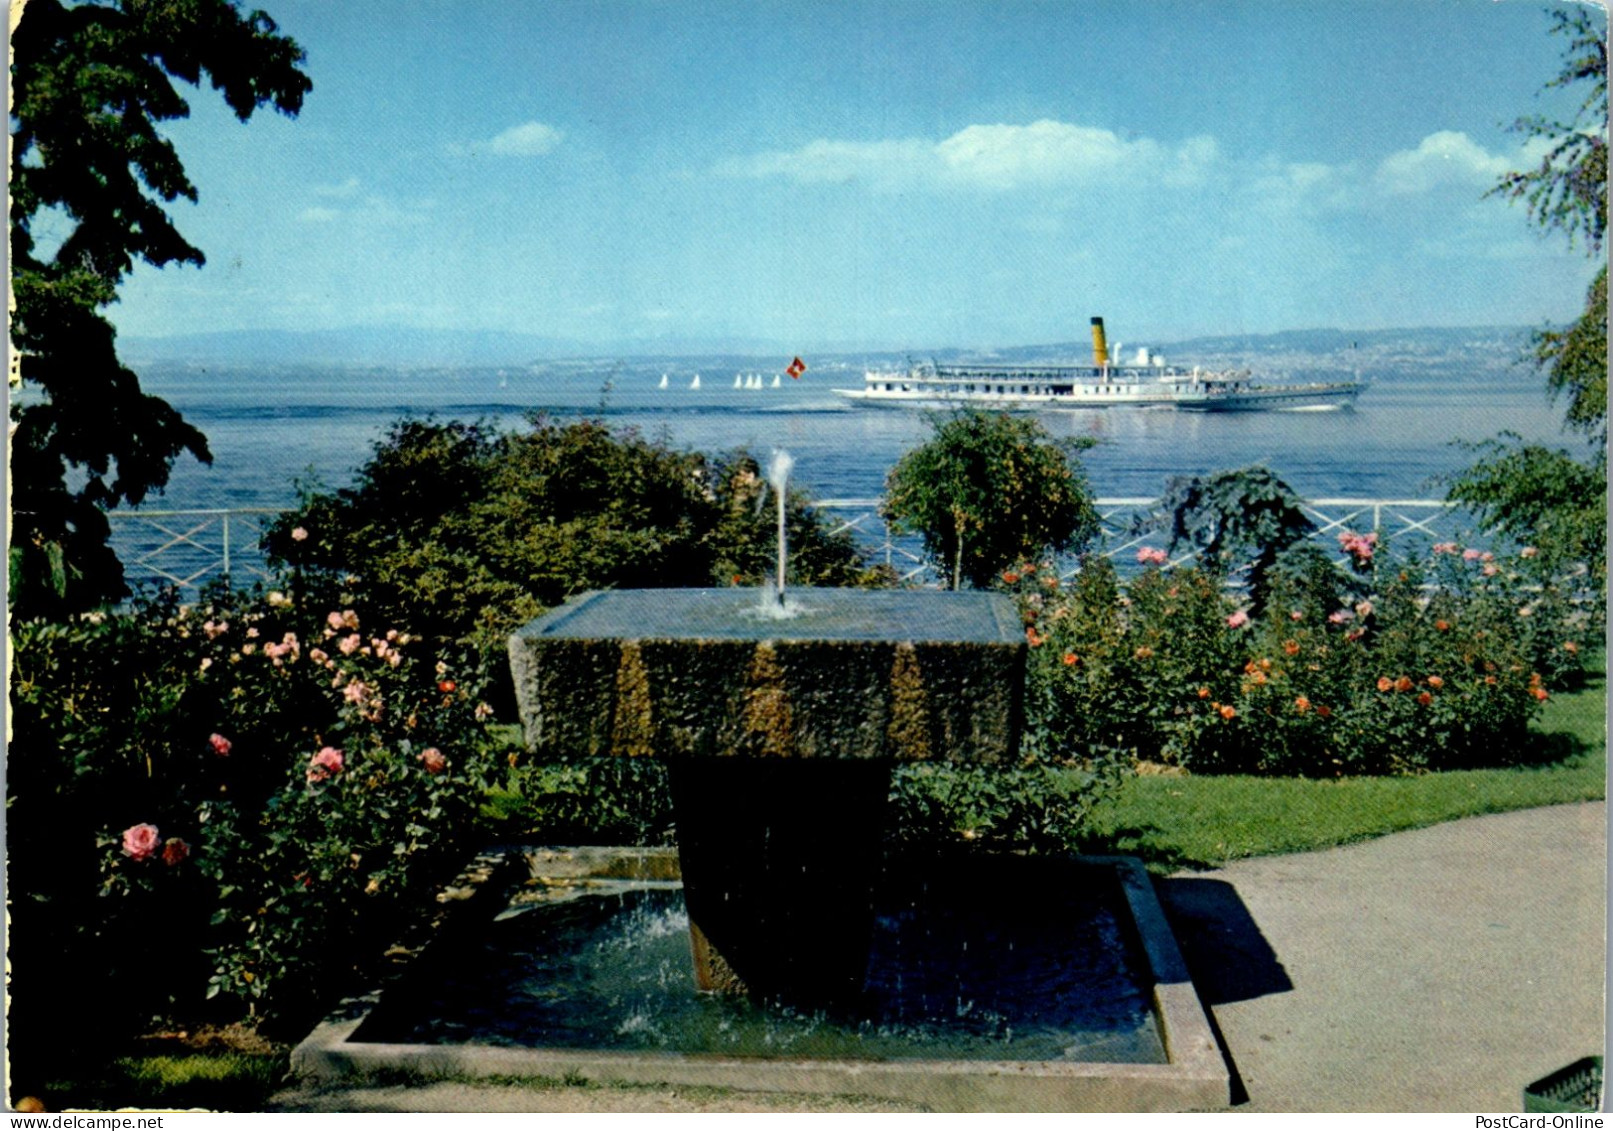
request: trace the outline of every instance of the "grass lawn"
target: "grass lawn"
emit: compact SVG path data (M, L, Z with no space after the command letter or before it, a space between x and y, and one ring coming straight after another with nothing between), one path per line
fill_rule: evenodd
M1445 772L1403 777L1372 777L1320 780L1242 776L1139 776L1126 781L1116 802L1099 815L1098 837L1108 850L1138 855L1154 870L1214 867L1242 857L1303 851L1338 845L1473 815L1604 798L1606 785L1605 658L1598 657L1583 689L1557 695L1547 703L1530 736L1539 746L1532 765L1511 768Z

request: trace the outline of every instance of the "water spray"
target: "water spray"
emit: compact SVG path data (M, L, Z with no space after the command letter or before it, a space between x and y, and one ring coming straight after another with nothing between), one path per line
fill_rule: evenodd
M782 608L785 604L787 546L786 519L787 481L794 462L793 458L785 449L775 449L768 468L767 479L775 494L777 502L778 526L777 572L775 598L778 606Z

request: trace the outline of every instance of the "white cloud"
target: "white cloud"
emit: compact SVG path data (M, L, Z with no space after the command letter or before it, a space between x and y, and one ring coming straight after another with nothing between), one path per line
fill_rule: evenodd
M1441 186L1454 185L1486 187L1518 164L1515 158L1491 154L1460 131L1442 130L1429 135L1413 150L1401 150L1385 158L1379 166L1374 179L1378 188L1391 195L1410 195L1424 193Z
M564 137L563 132L535 120L505 129L486 143L486 149L495 155L523 157L541 156L554 150Z
M1214 139L1197 136L1173 148L1150 138L1124 138L1109 130L1044 119L1025 125L995 124L969 126L938 142L915 138L865 142L818 139L794 150L771 152L721 163L719 173L760 178L779 176L805 182L950 185L1000 191L1029 186L1054 186L1133 176L1150 176L1172 184L1198 181L1219 157Z
M311 188L316 196L339 199L350 199L358 196L361 188L360 180L355 176L351 176L339 185L316 185Z

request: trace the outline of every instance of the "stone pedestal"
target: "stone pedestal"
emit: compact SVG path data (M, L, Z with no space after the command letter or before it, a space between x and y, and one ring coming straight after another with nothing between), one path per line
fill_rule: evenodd
M696 982L703 991L742 992L805 1007L850 1002L862 987L873 920L873 898L890 781L889 764L870 761L839 761L679 759L670 765L679 857L690 923Z
M1017 754L1026 643L1011 601L998 593L792 589L788 617L770 615L754 591L727 590L631 590L590 593L520 629L510 640L511 666L528 746L541 757L646 756L671 760L677 830L699 983L705 988L820 1001L840 1000L860 987L870 922L866 887L876 873L890 767L897 761L948 760L1011 765Z

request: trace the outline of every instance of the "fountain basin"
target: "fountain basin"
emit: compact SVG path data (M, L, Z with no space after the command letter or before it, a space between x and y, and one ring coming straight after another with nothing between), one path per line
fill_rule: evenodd
M953 760L1011 765L1017 751L1024 666L1025 634L1011 602L1002 594L792 588L780 617L750 589L599 590L587 593L516 631L508 649L527 745L544 756L752 757L775 759Z
M377 992L346 1004L293 1051L293 1069L325 1079L405 1069L425 1075L529 1076L878 1096L950 1111L1190 1110L1225 1106L1229 1099L1229 1075L1145 872L1130 858L1029 859L1009 856L955 862L939 886L923 879L937 870L895 862L881 873L877 929L864 1012L809 1013L744 1000L700 995L668 970L681 956L662 948L659 967L633 972L677 928L677 856L668 849L512 849L453 887L460 909L423 949L416 939L395 950L410 957ZM529 956L510 944L511 930L527 932ZM674 1003L665 1017L654 1004L657 992Z

